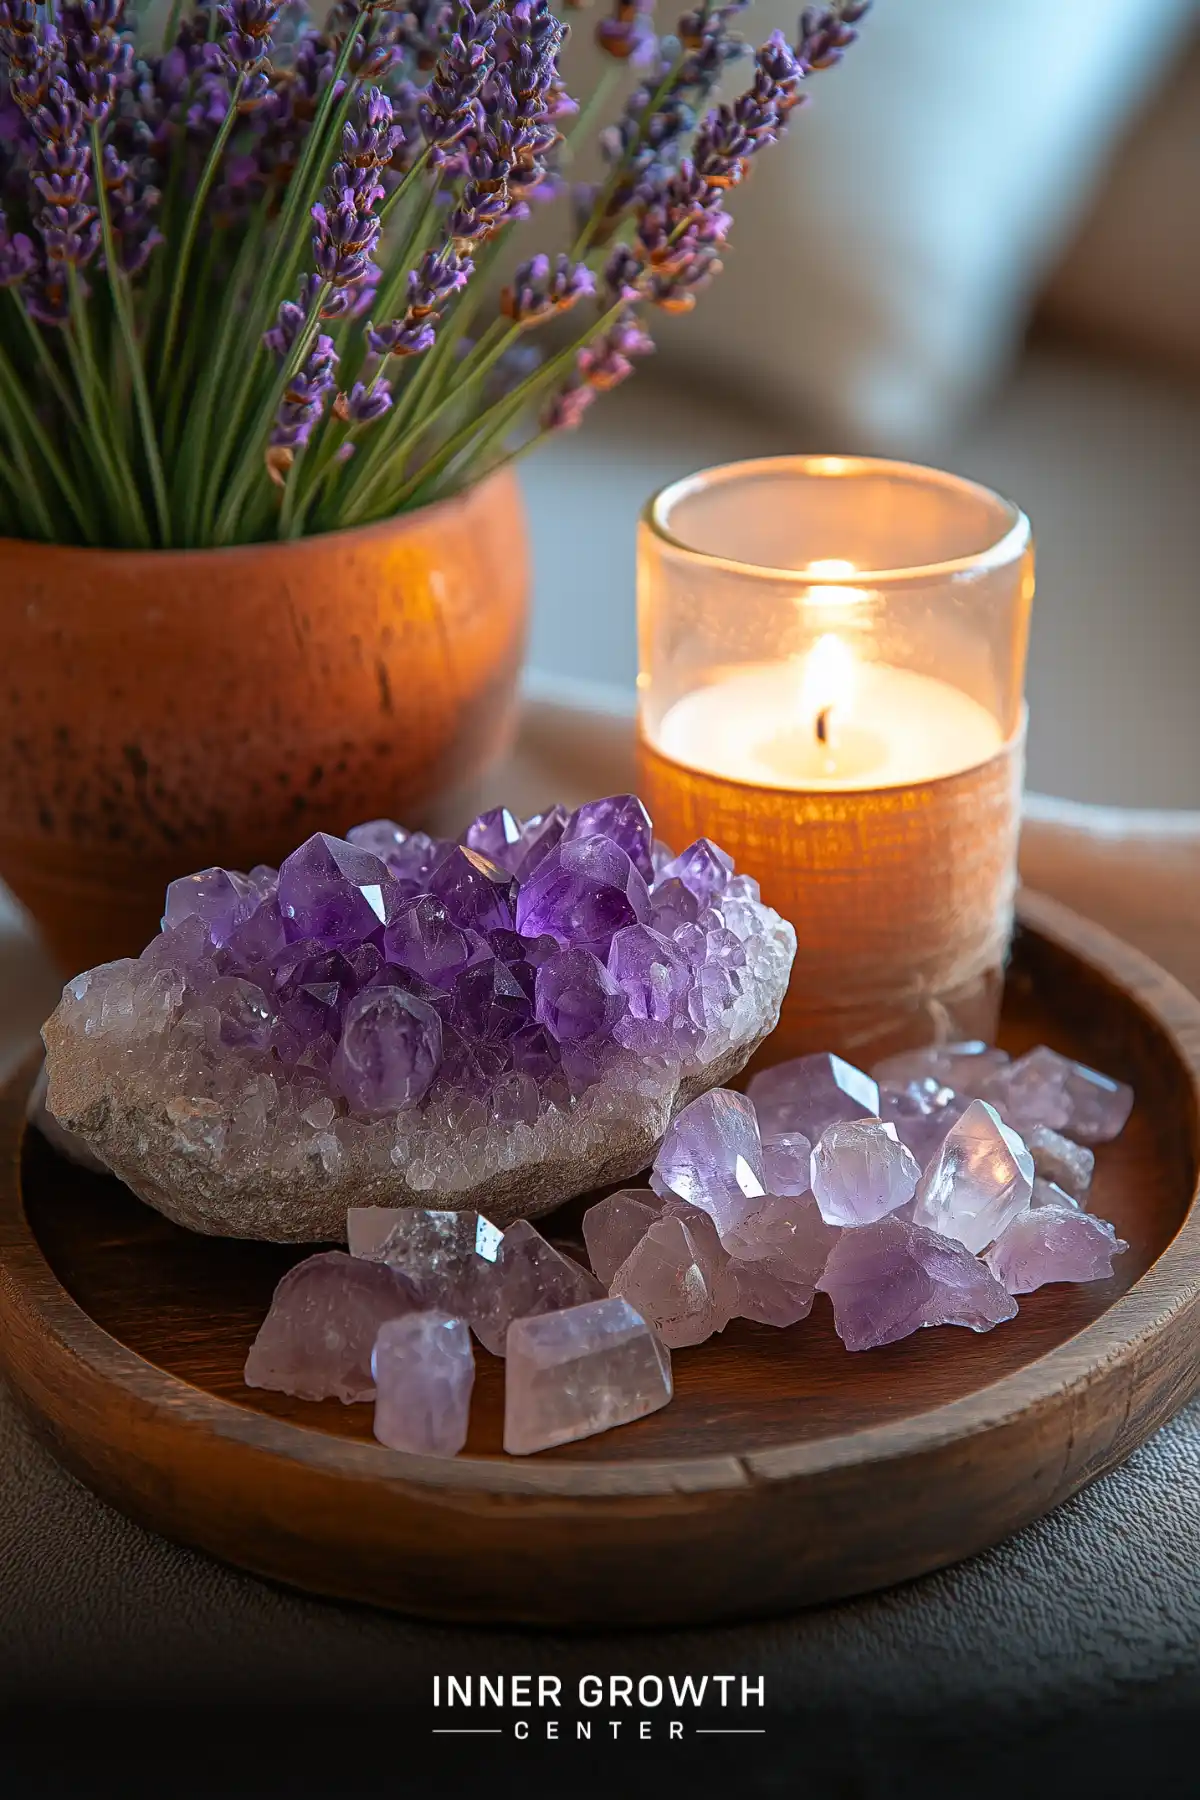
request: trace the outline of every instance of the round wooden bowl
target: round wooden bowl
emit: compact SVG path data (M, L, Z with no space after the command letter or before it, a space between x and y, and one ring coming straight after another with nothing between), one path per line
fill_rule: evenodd
M305 1403L243 1387L243 1361L279 1276L301 1254L296 1249L192 1236L138 1203L122 1186L66 1165L22 1125L28 1066L0 1100L6 1167L0 1199L0 1359L30 1415L60 1457L103 1496L147 1525L257 1573L317 1592L446 1619L598 1625L712 1621L785 1610L894 1583L979 1551L1036 1517L1127 1456L1189 1396L1200 1346L1200 1004L1148 959L1049 900L1026 894L1006 995L1002 1040L1015 1052L1042 1040L1133 1081L1139 1098L1125 1134L1099 1151L1093 1205L1131 1244L1109 1282L1048 1288L1021 1299L1019 1318L983 1336L945 1327L863 1355L843 1350L823 1295L808 1320L784 1333L739 1320L707 1344L675 1353L676 1400L633 1426L524 1460L502 1455L503 1364L480 1352L468 1450L452 1461L402 1456L372 1440L370 1407ZM570 1239L585 1201L556 1220Z

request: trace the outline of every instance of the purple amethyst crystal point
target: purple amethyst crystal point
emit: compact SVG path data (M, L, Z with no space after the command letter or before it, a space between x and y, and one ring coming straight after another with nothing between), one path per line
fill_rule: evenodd
M1065 1205L1085 1210L1080 1201L1053 1182L1035 1175L1030 1203L1031 1208L1049 1205Z
M551 936L566 947L588 948L601 957L606 955L613 936L621 927L649 920L650 903L647 885L622 848L608 839L598 836L561 843L548 852L519 891L516 904L516 927L524 937Z
M513 861L513 871L520 882L525 882L548 853L561 841L569 814L561 805L555 806L524 821Z
M662 1342L671 1349L696 1344L724 1328L732 1314L728 1284L722 1279L726 1260L717 1246L715 1255L707 1250L700 1236L681 1218L668 1213L653 1222L610 1278L610 1293L622 1296L654 1328Z
M972 1253L982 1252L1029 1203L1034 1175L1033 1158L1018 1135L1004 1124L992 1106L975 1099L949 1131L925 1171L918 1187L913 1215L915 1222L948 1238L960 1240Z
M902 1083L887 1077L879 1080L881 1118L895 1127L899 1140L911 1150L919 1165L924 1168L941 1143L947 1131L964 1112L970 1102L969 1097L946 1086L936 1077L927 1075Z
M514 1321L509 1332L505 1392L504 1450L511 1455L523 1455L600 1433L642 1417L669 1403L672 1393L670 1353L634 1308L620 1298L607 1298L549 1314Z
M658 931L669 938L683 927L696 924L702 906L693 893L676 877L655 884L651 892L650 924Z
M762 1146L755 1112L747 1097L729 1090L716 1089L699 1097L680 1112L666 1133L653 1166L652 1187L662 1196L674 1195L710 1214L722 1235L750 1212L765 1193Z
M607 971L625 996L629 1009L620 1034L624 1044L646 1056L662 1052L679 1043L688 1018L688 996L691 980L687 962L664 935L645 924L624 927L614 935L607 958Z
M226 952L234 965L249 973L274 962L284 950L287 942L283 919L275 900L271 897L258 905L252 914L234 927L225 945Z
M841 1232L816 1286L831 1297L837 1333L850 1351L866 1350L894 1342L924 1327L953 1324L982 1332L1017 1315L1017 1305L986 1266L959 1242L948 1240L925 1228L890 1215L870 1225Z
M448 841L434 838L423 832L407 833L400 844L388 852L387 863L390 871L406 892L410 894L427 889L429 877L451 847Z
M513 874L515 863L523 853L520 824L506 807L499 807L480 814L467 829L464 840L467 847L477 852L502 869Z
M443 903L450 918L458 925L485 934L493 930L513 930L517 883L508 872L476 850L455 844L429 877L429 891Z
M879 1116L879 1090L873 1079L839 1057L828 1053L816 1053L787 1061L757 1073L748 1085L747 1094L756 1109L761 1130L769 1136L784 1132L802 1132L815 1144L828 1126L836 1122Z
M331 1078L355 1112L371 1115L398 1111L416 1104L427 1092L438 1069L442 1051L442 1022L432 1007L398 986L373 986L357 994L345 1007L340 1038L331 1065Z
M473 1298L468 1320L480 1342L493 1354L504 1356L506 1333L513 1320L572 1307L602 1296L604 1289L594 1275L550 1244L528 1221L519 1220L504 1233L492 1267L480 1271L480 1280Z
M218 978L204 993L204 1004L216 1008L219 1019L219 1040L224 1045L263 1052L270 1048L277 1019L274 1003L259 985L243 979L230 976Z
M762 1150L764 1184L769 1195L782 1197L796 1197L808 1193L811 1187L811 1142L802 1133L790 1132L763 1139Z
M334 1397L346 1403L369 1401L375 1392L371 1371L371 1352L382 1324L416 1309L418 1303L412 1286L398 1272L380 1265L362 1262L339 1250L308 1257L285 1274L275 1289L271 1306L248 1354L243 1377L247 1386L281 1391L309 1401Z
M384 950L389 962L409 971L435 988L450 989L459 975L476 956L476 942L451 921L445 907L432 895L423 895L401 904L384 933Z
M386 1446L415 1454L453 1457L463 1448L467 1436L471 1393L475 1376L474 1356L467 1327L462 1321L442 1312L415 1312L382 1324L370 1360L376 1388L373 1435Z
M351 828L347 833L346 841L368 852L386 865L411 835L396 822L388 819L378 819Z
M456 979L453 992L452 1019L458 1030L469 1037L488 1040L506 1039L533 1020L533 1009L530 993L511 967L492 957L466 968Z
M661 1203L651 1191L629 1189L611 1195L590 1207L583 1217L583 1234L592 1271L605 1287L610 1287L613 1276L661 1213Z
M651 821L643 803L635 795L625 794L596 800L584 804L567 819L562 834L563 843L598 836L611 840L622 849L648 885L655 877L651 853L653 838Z
M628 1006L624 995L599 958L586 948L566 951L537 970L535 1008L537 1019L561 1047L611 1040L613 1029Z
M1044 1201L1015 1217L983 1257L993 1274L1010 1294L1028 1293L1051 1282L1077 1283L1109 1278L1114 1257L1128 1249L1128 1243L1118 1238L1111 1224L1084 1211L1064 1195L1062 1202Z
M1040 1045L1007 1066L995 1071L989 1080L984 1095L1016 1131L1025 1132L1040 1124L1067 1135L1078 1143L1089 1144L1110 1141L1120 1133L1128 1119L1134 1099L1132 1088Z
M1026 1135L1027 1148L1032 1156L1036 1175L1058 1186L1075 1200L1082 1203L1091 1185L1095 1162L1094 1152L1046 1126L1034 1126Z
M835 1226L856 1227L871 1223L903 1207L912 1199L922 1172L911 1151L899 1141L895 1127L875 1118L836 1122L825 1130L811 1155L811 1189L825 1222Z
M423 1304L468 1319L475 1307L477 1296L492 1277L503 1233L480 1213L408 1207L358 1207L347 1210L347 1236L350 1253L356 1258L385 1263L402 1275Z
M247 876L217 866L176 880L168 886L162 928L167 931L193 916L202 922L213 945L225 945L236 927L251 916L257 903L257 897Z
M732 859L709 839L702 837L662 867L657 876L656 887L677 879L704 906L711 904L724 893L734 868Z
M385 927L398 898L394 881L379 858L358 846L324 833L316 833L284 860L279 872L279 904L289 935L296 939L315 939L332 949L356 943Z

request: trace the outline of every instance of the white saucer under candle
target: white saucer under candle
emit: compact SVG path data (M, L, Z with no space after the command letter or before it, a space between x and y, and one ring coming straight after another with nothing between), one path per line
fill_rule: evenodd
M773 1056L835 1046L863 1061L889 1047L941 1035L987 1035L994 1025L1014 892L1024 714L1022 687L1033 574L1029 526L1018 510L983 489L938 472L861 459L799 458L731 466L678 483L651 502L641 528L639 568L641 786L662 836L681 843L705 834L724 844L798 930L799 952Z

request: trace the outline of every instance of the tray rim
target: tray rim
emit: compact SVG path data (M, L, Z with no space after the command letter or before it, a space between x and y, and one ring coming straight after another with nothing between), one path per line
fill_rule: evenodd
M140 1356L104 1330L56 1280L20 1205L19 1162L24 1129L11 1133L40 1059L35 1055L21 1064L4 1087L0 1124L16 1150L11 1205L0 1218L0 1324L12 1313L51 1333L59 1351L120 1389L135 1406L213 1432L219 1438L323 1473L433 1491L442 1497L531 1497L580 1503L717 1493L765 1483L785 1483L915 1456L992 1432L1061 1402L1119 1367L1200 1301L1200 1174L1178 1232L1147 1271L1097 1319L1029 1364L971 1393L900 1420L837 1435L756 1451L705 1456L604 1462L470 1457L447 1459L414 1456L272 1416L194 1385ZM1146 955L1047 896L1025 889L1018 898L1019 923L1064 948L1121 987L1137 986L1137 1000L1171 1042L1200 1102L1200 1000ZM23 1402L33 1406L25 1381L0 1332L0 1359ZM1178 1384L1163 1420L1189 1397L1187 1382Z

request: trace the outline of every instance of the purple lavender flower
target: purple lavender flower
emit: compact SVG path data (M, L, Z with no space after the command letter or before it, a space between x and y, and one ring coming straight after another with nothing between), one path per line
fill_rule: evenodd
M234 69L247 75L259 73L270 57L273 46L273 33L277 25L280 11L279 0L230 0L219 9L219 16L226 29L224 45Z
M297 451L305 447L323 414L330 395L336 388L336 367L339 359L331 338L322 334L317 337L304 366L290 379L276 415L267 455L268 471L277 485L282 485L287 471L292 465Z
M0 287L9 288L21 286L34 272L37 266L37 259L32 240L22 232L10 233L4 212L0 209Z
M322 284L319 276L312 274L302 280L299 301L284 301L279 306L275 324L263 334L263 343L281 362L285 360L301 333Z
M8 88L12 98L22 113L29 118L46 99L56 57L61 49L61 41L53 25L41 25L35 0L0 0L0 48L7 63Z
M612 14L598 23L594 35L598 47L615 60L637 63L647 60L658 44L651 24L654 0L616 0Z
M858 33L853 27L863 19L870 9L873 0L843 0L840 6L806 6L801 14L795 54L806 72L831 68L841 61L846 49L857 40Z
M130 277L143 269L153 249L164 240L153 222L152 214L160 199L159 191L145 180L145 170L121 159L111 144L104 147L103 177L119 266Z
M126 83L133 70L133 46L120 37L124 11L124 0L74 0L59 8L67 78L82 106L88 122L104 122L111 113L119 88Z
M427 252L408 277L406 311L401 317L381 326L368 325L365 338L372 355L405 357L424 353L434 342L437 319L452 297L466 286L474 267L472 260L450 243L438 250Z
M710 187L731 187L743 178L746 162L765 145L776 140L785 127L787 116L797 103L797 89L804 69L780 32L775 32L756 54L754 80L750 88L731 103L723 103L710 111L697 132L692 154L696 171Z
M312 206L311 215L316 227L312 240L314 261L321 276L335 288L358 285L374 268L370 256L378 241L380 228L378 220L360 212L353 197L345 196L331 210L319 201Z
M383 378L378 376L370 385L357 381L348 392L339 393L333 405L334 414L344 422L353 425L364 425L373 423L384 416L393 404L391 385Z
M595 279L585 263L574 263L564 254L560 254L553 265L547 256L539 255L520 265L514 274L513 281L501 291L500 314L525 327L538 325L554 314L567 311L580 299L595 293Z
M91 154L87 143L85 110L62 76L53 79L45 100L30 120L38 143L31 170L33 185L43 203L34 220L48 263L81 269L93 258L99 243L99 224L90 198Z
M455 33L437 59L419 117L426 140L438 155L460 142L476 121L478 98L494 65L492 51L497 27L492 9L476 13L465 0Z
M542 413L541 426L544 431L571 430L577 429L582 423L585 415L596 397L595 390L585 385L570 385L562 390L551 399Z
M403 131L395 125L391 100L374 86L360 98L357 120L344 126L341 153L322 202L315 203L310 212L316 228L312 242L315 265L324 282L333 288L332 304L325 305L325 316L338 317L350 309L351 302L344 290L355 290L378 279L378 270L371 259L382 229L372 211L385 196L378 172L389 164Z
M573 375L562 391L552 398L542 415L542 428L548 431L577 428L596 395L616 387L633 373L633 360L651 353L655 347L634 314L629 313L616 320L609 330L578 350Z

